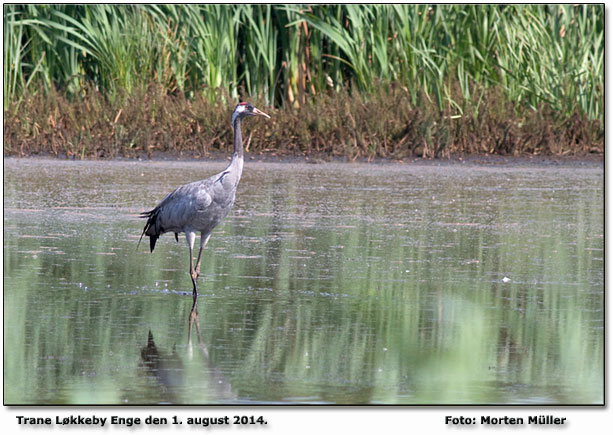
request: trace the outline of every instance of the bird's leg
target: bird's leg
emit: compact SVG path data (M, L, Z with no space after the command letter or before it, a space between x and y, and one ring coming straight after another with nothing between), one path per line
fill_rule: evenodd
M207 244L210 237L210 234L205 236L204 234L201 234L200 247L196 265L195 269L196 279L199 277L200 273L200 267L202 255L203 250L206 245Z
M195 274L193 263L193 246L195 241L195 237L196 237L194 232L186 232L186 239L188 244L189 250L190 276L192 280L193 288L193 294L195 298L198 294L197 287L197 282L196 284L197 277Z
M203 250L207 243L210 237L210 234L207 235L201 234L200 247L195 270L193 267L192 248L195 237L192 232L193 238L188 238L188 243L190 246L190 273L194 287L193 303L189 318L188 342L191 346L192 326L195 322L199 344L201 341L197 307L197 291L196 282L200 274L200 267Z

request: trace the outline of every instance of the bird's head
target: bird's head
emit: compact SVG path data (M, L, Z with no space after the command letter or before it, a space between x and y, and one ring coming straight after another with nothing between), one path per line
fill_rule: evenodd
M247 102L240 102L236 107L233 113L232 120L233 125L237 118L241 119L248 116L263 116L267 118L271 117L267 114L254 107L251 103Z

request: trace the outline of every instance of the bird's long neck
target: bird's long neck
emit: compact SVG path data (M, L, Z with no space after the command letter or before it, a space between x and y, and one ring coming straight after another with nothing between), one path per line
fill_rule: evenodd
M235 183L237 184L241 176L242 172L244 158L243 153L243 144L241 128L241 122L239 117L236 117L233 122L234 132L234 150L231 161L227 169L236 177Z
M236 117L233 123L234 131L234 151L232 159L238 158L243 159L243 144L241 128L241 121L239 117Z

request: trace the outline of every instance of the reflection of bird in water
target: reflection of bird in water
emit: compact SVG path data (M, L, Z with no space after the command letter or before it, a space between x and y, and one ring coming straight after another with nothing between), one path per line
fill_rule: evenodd
M151 253L153 251L157 240L164 232L174 232L178 242L178 234L184 231L189 249L190 263L190 275L192 279L194 297L197 296L197 282L200 272L200 265L202 252L208 241L212 231L229 212L234 203L236 191L243 169L243 149L241 127L241 120L246 117L259 115L270 118L270 116L259 110L249 103L241 103L236 106L232 116L232 122L234 130L234 151L231 162L225 170L204 180L184 185L167 195L157 207L150 211L141 213L141 217L148 218L140 239L145 235L149 236ZM200 248L195 268L193 264L193 248L197 232L201 233Z
M232 391L232 387L226 376L222 373L220 369L212 365L210 359L208 349L201 336L200 327L196 311L196 299L194 296L194 304L189 318L188 339L188 355L190 360L193 360L193 350L192 333L194 321L196 326L197 343L196 347L200 354L200 359L207 367L207 371L210 377L210 390L215 393L216 399L223 400L236 399L236 394Z
M190 317L190 331L188 339L187 359L181 358L174 347L171 354L159 350L155 343L151 331L149 331L147 345L141 349L141 366L147 370L147 377L153 377L156 382L156 391L153 396L160 399L156 401L175 403L185 403L193 401L211 402L230 401L236 399L236 394L232 392L231 384L224 374L216 367L212 365L206 344L202 341L198 323L197 327L197 358L194 358L192 347L192 324L194 320ZM190 379L190 375L197 374L197 378ZM187 368L196 367L195 372Z
M183 386L184 382L183 376L184 372L183 364L177 353L175 347L170 355L159 351L154 341L151 331L149 331L147 345L141 351L141 357L144 367L156 378L158 383L162 388L166 397L165 401L175 402L175 393L177 389Z

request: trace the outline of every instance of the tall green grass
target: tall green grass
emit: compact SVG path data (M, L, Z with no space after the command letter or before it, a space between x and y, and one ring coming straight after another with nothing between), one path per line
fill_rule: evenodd
M83 95L91 84L110 97L158 83L170 94L179 92L191 97L199 93L210 100L245 95L262 98L268 105L285 106L304 105L308 98L347 88L367 97L380 86L400 85L416 108L430 103L452 118L481 113L483 95L489 88L499 88L503 97L517 107L537 110L544 106L567 117L577 112L602 122L604 106L604 7L600 5L297 5L4 5L4 103L17 102L24 93L46 92L53 87L66 92L69 97Z

